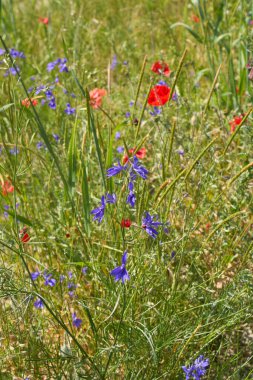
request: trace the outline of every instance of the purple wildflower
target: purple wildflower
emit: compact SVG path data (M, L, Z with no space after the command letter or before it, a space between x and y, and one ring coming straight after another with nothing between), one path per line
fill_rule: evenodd
M31 273L31 279L34 281L39 277L41 273L38 271L34 271L36 272Z
M204 357L205 356L201 355L193 362L195 363L187 368L186 366L182 366L183 371L184 371L186 376L186 380L190 380L192 378L196 380L201 380L201 377L204 376L209 366L209 359L204 359Z
M106 196L106 203L111 204L115 204L117 200L116 195L114 193L112 194L107 193Z
M14 58L21 58L25 59L25 57L24 53L13 48L12 47L9 51L11 56Z
M130 101L129 105L130 107L134 105L134 101Z
M118 159L118 165L119 166L115 165L112 167L108 169L107 170L107 177L111 177L116 175L121 172L121 171L126 170L127 166L121 165Z
M130 278L125 266L126 266L127 258L127 252L126 250L123 254L122 259L122 265L113 269L110 273L114 278L115 282L121 280L124 285L124 283L125 281L130 279Z
M128 187L130 191L129 190L129 194L128 194L126 203L127 203L132 207L134 207L135 206L136 198L134 193L133 190L134 187L133 182L129 182L129 183Z
M115 135L115 139L117 140L121 137L121 133L120 132L116 132Z
M72 316L72 322L74 327L78 328L80 327L82 323L82 319L77 318L76 313L73 313Z
M151 237L155 239L157 237L158 233L158 232L155 228L159 227L160 226L164 224L158 221L158 215L152 216L147 212L145 212L146 214L146 216L142 218L142 227Z
M46 146L42 143L44 142L38 142L36 145L37 149L41 149Z
M51 109L55 110L53 109L56 109L56 105L55 98L54 95L48 103L48 105Z
M110 68L112 69L110 70L114 70L116 67L118 63L116 54L114 54Z
M184 156L184 150L182 149L178 149L177 152L180 156Z
M93 221L98 220L99 223L101 223L104 216L105 208L105 198L103 195L101 198L101 206L91 211L91 214L94 215Z
M35 308L40 309L42 309L44 306L43 302L39 297L34 303Z
M47 286L55 287L54 286L56 285L56 281L53 277L52 279L52 275L50 274L44 274L43 276L45 280L44 284Z
M124 151L124 147L122 146L118 146L116 149L118 153L123 153Z
M66 109L64 111L67 115L71 115L75 114L76 110L75 108L71 108L70 103L67 103L66 105Z
M74 290L78 287L77 286L75 283L71 282L70 281L67 285L68 289L70 290Z
M17 155L19 153L19 149L16 147L13 148L9 150L10 154L15 155Z
M73 272L71 271L69 271L68 274L69 279L72 279L73 277Z
M60 138L58 134L54 134L54 132L52 135L56 142L59 142Z
M148 170L143 166L140 165L139 162L138 158L135 156L134 155L134 159L132 167L135 172L141 177L144 179L147 179Z
M88 267L83 267L81 271L82 271L82 274L86 275L87 273Z
M64 281L65 277L65 275L60 275L59 280L60 278L60 283L62 283Z
M20 72L20 68L16 65L16 68L12 67L11 67L5 71L4 76L5 77L7 77L9 75L14 75L12 76L18 75L16 74Z
M0 48L0 56L4 54L5 54L5 50Z
M132 115L131 114L129 111L125 113L125 117L128 118Z
M172 99L173 101L177 101L178 100L178 96L176 92L174 94L173 92Z
M153 109L153 111L148 112L151 114L149 115L156 116L157 116L161 114L162 112L161 108L157 106L154 106Z

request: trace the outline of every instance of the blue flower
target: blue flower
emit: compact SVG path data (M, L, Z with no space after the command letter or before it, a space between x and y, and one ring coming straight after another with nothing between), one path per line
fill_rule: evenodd
M44 284L47 286L55 287L54 286L56 285L56 281L53 277L52 279L52 275L50 274L44 274L43 276L45 280Z
M184 371L186 376L186 380L190 380L192 378L196 380L201 380L201 377L204 376L209 366L209 359L204 359L204 357L205 356L201 355L193 362L195 363L187 368L186 366L182 366L183 371Z
M119 166L115 165L107 170L107 177L111 177L116 175L121 172L121 171L126 170L127 166L121 165L118 159L118 165Z
M118 63L116 54L115 53L112 60L111 67L110 66L111 70L114 70L116 68L117 64Z
M126 266L127 256L127 252L126 250L123 254L122 259L122 265L113 269L110 273L114 278L115 282L121 280L124 285L124 283L125 281L130 279L130 278L125 266Z
M117 140L121 137L121 133L120 132L116 132L115 135L115 139Z
M151 237L155 239L157 237L158 233L158 232L155 228L159 227L160 226L164 224L158 221L158 215L152 216L147 212L145 212L146 214L146 216L142 218L142 227Z
M150 115L155 116L160 115L162 112L161 108L157 107L159 106L154 106L153 109L154 110L150 112Z
M38 142L36 145L37 149L41 149L46 146L42 143L44 142Z
M130 191L128 195L126 203L130 204L131 207L134 207L135 206L136 198L134 193L133 190L134 187L133 182L129 182L129 183L128 187Z
M43 302L39 297L34 303L35 308L40 309L42 309L44 306Z
M134 159L133 163L132 168L138 175L144 179L147 179L148 170L143 166L140 165L139 162L138 158L135 156L134 155Z
M19 153L19 149L16 147L13 148L9 150L10 154L15 155L17 155Z
M123 153L124 151L124 147L122 146L118 146L116 149L118 153Z
M52 135L56 142L59 142L60 138L58 134L54 134L54 132Z
M70 103L67 103L66 105L66 109L64 111L66 114L71 115L75 114L76 110L75 108L71 108Z
M25 56L24 53L13 48L12 47L9 51L11 56L14 58L23 58L24 60Z
M4 76L5 77L7 77L9 75L14 75L12 76L18 75L16 74L20 72L20 68L16 65L16 68L12 67L11 67L5 71Z
M128 118L132 115L131 114L129 111L125 113L125 117Z
M101 206L91 211L91 214L94 215L93 221L98 220L99 223L101 223L104 216L106 202L105 204L105 198L103 195L101 198Z
M77 318L76 313L73 313L72 316L72 322L74 327L78 328L80 327L82 323L82 319Z
M117 200L116 195L114 193L112 194L107 193L106 196L106 203L111 204L115 204Z
M34 282L38 277L39 277L41 273L38 271L34 271L36 272L31 273L31 277Z
M88 270L88 267L83 267L82 270L81 270L84 275L86 275Z

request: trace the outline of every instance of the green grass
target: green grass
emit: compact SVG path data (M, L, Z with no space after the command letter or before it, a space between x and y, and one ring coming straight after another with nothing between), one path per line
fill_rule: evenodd
M1 360L0 379L129 379L133 380L184 379L183 365L189 365L201 354L210 359L210 367L203 379L216 380L249 380L253 378L252 335L253 324L252 207L252 86L246 66L252 55L253 27L248 23L253 17L252 3L244 1L142 1L96 0L92 1L14 2L0 1L1 47L15 48L24 52L27 59L12 59L6 54L1 56L0 75L0 182L11 180L16 191L5 196L0 192L0 328ZM150 172L147 180L137 179L135 184L136 208L130 208L126 203L128 184L124 173L108 179L105 171L123 156L115 150L120 144L125 150L147 148L147 155L141 162ZM172 70L171 77L163 78L178 95L178 101L171 100L163 106L161 115L154 117L149 114L153 107L146 105L149 89L161 79L149 69L156 60L164 60ZM39 105L27 108L21 104L31 86L49 85L55 80L58 70L47 72L47 64L60 57L68 58L69 73L59 73L59 82L55 85L56 111L40 103L44 93L38 95ZM161 228L157 239L153 239L141 228L144 211L159 215L159 220L170 223L168 235ZM90 214L107 192L117 194L117 205L107 205L104 219L99 225ZM124 284L115 283L109 272L121 263L122 254L126 249L128 253L127 269L131 279ZM90 108L88 92L96 87L108 89L101 108L97 110ZM29 275L37 270L50 272L57 282L55 287L45 286L42 276L33 282ZM229 123L236 114L245 117L232 135ZM21 68L20 75L3 77L6 70L14 64ZM32 240L23 244L18 233L25 225ZM71 316L74 311L83 323L79 329L73 326ZM69 297L68 281L78 284L74 297ZM76 115L67 115L63 112L68 102L76 109ZM133 223L129 229L120 228L122 218L131 219ZM33 304L39 296L44 301L44 309L36 309ZM60 275L68 276L70 270L74 278L60 283ZM48 27L38 22L38 17L49 17ZM110 71L110 65L116 53L118 61L116 68ZM62 89L75 94L75 99L65 94ZM192 20L192 14L199 16L199 24ZM60 135L60 141L56 143L52 133ZM19 154L10 154L12 148L18 148ZM115 139L115 132L121 132L120 140ZM87 274L82 274L82 267L88 267ZM37 142L42 142L43 148L37 149ZM178 153L179 148L184 150L184 156ZM29 97L37 96L33 89ZM130 119L124 116L130 110Z

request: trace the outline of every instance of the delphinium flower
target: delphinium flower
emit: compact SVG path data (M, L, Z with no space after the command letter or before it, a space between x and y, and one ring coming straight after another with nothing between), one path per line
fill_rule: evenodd
M110 272L110 273L114 278L115 282L121 280L124 285L125 281L130 279L130 277L126 269L127 256L127 252L126 250L123 254L122 258L122 262L121 266L117 267Z
M58 66L59 72L68 72L68 69L66 63L67 63L67 59L65 58L59 58L54 61L49 63L48 63L47 67L47 71L50 72L57 66Z
M44 303L43 302L39 297L34 303L35 308L40 309L42 309L44 307Z
M12 57L16 59L19 58L25 59L26 58L24 53L21 51L19 51L13 48L9 49L9 52Z
M132 115L131 114L129 111L125 113L125 117L128 118Z
M171 71L169 67L165 62L157 61L152 65L151 70L152 71L156 73L161 75L165 75L167 78L170 75Z
M86 275L88 270L88 267L83 267L81 270L82 274Z
M118 153L123 153L124 151L124 147L122 146L118 146L116 149Z
M6 180L4 181L3 181L1 185L2 189L2 195L7 197L8 193L13 193L14 191L14 187L11 182L12 181Z
M163 223L158 221L158 215L151 216L146 210L145 215L142 219L142 227L151 237L155 239L157 237L158 233L159 232L155 229L158 228L160 226L164 225Z
M101 206L91 211L91 214L94 215L93 221L98 220L99 223L101 223L103 219L106 205L106 203L115 204L116 202L116 195L107 193L106 196L102 196L101 199Z
M59 278L61 284L65 279L67 277L64 275L60 275Z
M200 355L199 358L196 359L192 365L188 367L184 366L182 366L183 371L184 371L186 376L185 380L195 379L196 380L201 380L201 377L205 375L207 370L209 366L209 358L205 359L203 355Z
M9 151L11 155L17 155L19 153L19 149L16 147L14 147L9 150Z
M43 276L45 280L44 285L48 286L53 287L56 285L56 281L53 277L52 279L52 274L50 274L44 273Z
M32 272L31 275L31 279L34 281L42 274L38 271L34 271L36 272Z
M82 319L77 318L77 316L75 312L72 314L72 322L74 327L78 328L80 327L82 323Z
M150 90L148 98L148 104L154 106L162 106L168 102L170 94L170 89L168 86L164 85L156 85Z
M40 141L40 143L39 141L36 145L37 149L42 149L43 147L46 148L45 144L44 143Z
M8 68L5 72L4 75L4 77L6 77L10 75L14 75L12 76L18 75L16 74L20 72L20 70L19 66L15 65L15 68L13 67Z
M112 69L110 70L114 70L116 67L118 63L116 54L114 54L110 68Z
M8 205L4 205L4 211L5 209L4 213L4 217L7 218L8 218L9 215L7 211L5 211L10 209L10 206Z
M135 173L144 179L147 179L147 176L149 172L148 171L144 166L140 165L138 158L135 155L133 161L132 165L132 169Z
M104 89L96 88L92 90L89 93L90 100L90 104L92 108L97 109L102 106L102 98L107 95L107 91Z
M133 182L129 182L128 186L129 190L129 194L128 194L126 203L127 203L132 207L136 206L135 205L136 199L136 197L133 191L134 187L134 186Z
M121 137L121 133L120 132L116 132L115 135L115 140L117 140Z
M160 107L156 106L154 106L153 111L151 111L149 112L151 116L157 116L161 114L162 113L162 109Z
M124 166L120 164L119 159L118 162L118 166L117 164L112 167L108 169L107 170L107 177L111 177L116 175L122 171L127 169L127 166Z
M67 108L63 111L68 115L72 115L75 114L76 110L76 109L71 107L69 102L68 104L67 102L66 107Z

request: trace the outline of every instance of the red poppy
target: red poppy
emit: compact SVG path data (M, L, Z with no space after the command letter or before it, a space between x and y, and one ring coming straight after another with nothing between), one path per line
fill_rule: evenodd
M168 65L164 62L157 61L152 65L151 70L152 71L158 74L162 74L168 77L170 75L171 71Z
M200 22L200 18L196 15L194 13L191 17L192 21L196 23L199 23Z
M135 155L138 159L142 159L146 156L146 152L147 152L145 147L142 148L135 153ZM126 155L124 155L123 158L123 163L126 164L124 163L128 162L128 158L130 158ZM133 153L135 149L136 148L131 148L129 151L129 153Z
M243 119L243 115L239 116L235 116L232 121L229 122L230 126L230 132L233 133L238 125L240 125Z
M49 22L49 18L47 18L39 17L38 22L45 24L43 25L48 25Z
M132 223L130 219L122 219L121 223L121 227L124 228L129 228L130 227Z
M38 100L36 99L31 98L31 103L30 100L28 98L24 98L26 99L22 100L22 102L21 102L24 107L29 108L31 104L32 101L33 106L36 106L38 104Z
M155 85L150 91L148 99L148 104L154 106L161 106L165 104L169 99L170 93L170 88L164 85Z
M27 227L24 227L23 229L19 231L20 237L20 239L22 243L26 243L29 242L30 238L29 234L27 232Z
M2 185L2 192L3 196L5 196L9 193L13 193L14 191L14 187L11 182L12 181L6 180L2 183L1 187Z

